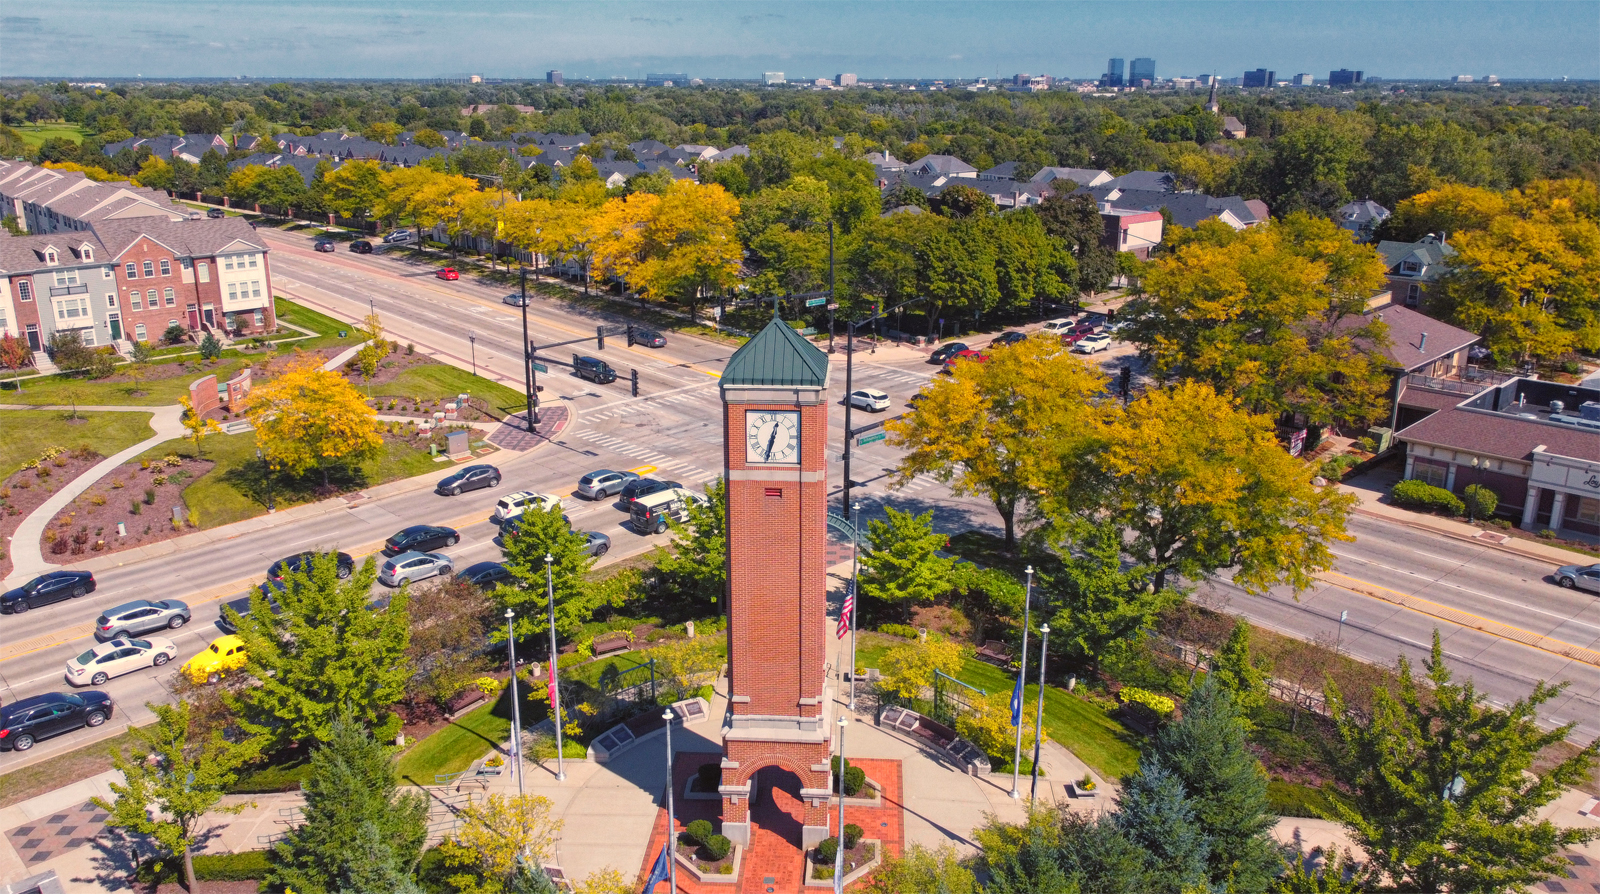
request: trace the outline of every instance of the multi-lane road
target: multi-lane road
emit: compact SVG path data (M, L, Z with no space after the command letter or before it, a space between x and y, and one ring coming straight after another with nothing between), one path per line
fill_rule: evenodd
M501 488L452 498L435 495L428 482L386 487L370 498L296 509L240 526L209 548L99 570L96 594L0 620L0 701L61 689L64 662L91 644L89 626L100 610L132 598L185 598L195 607L195 622L174 635L181 663L217 636L218 601L237 596L277 558L311 547L370 554L395 530L414 523L448 523L462 532L462 543L448 551L458 567L498 556L488 518L497 497L519 488L559 494L576 526L613 537L609 562L653 548L657 540L631 532L624 512L610 503L587 503L571 494L579 476L596 468L640 469L696 487L720 474L724 459L717 377L732 349L725 344L670 333L667 348L631 347L609 338L603 357L624 374L616 384L594 386L555 366L542 378L544 407L565 406L570 420L553 442L528 453L501 452L491 459L505 472ZM1568 692L1545 707L1546 721L1578 721L1581 736L1600 735L1600 669L1375 598L1374 593L1415 595L1472 615L1590 649L1600 645L1600 604L1593 597L1559 589L1548 583L1549 566L1503 551L1370 517L1355 518L1355 542L1337 545L1339 568L1309 593L1249 596L1223 580L1209 585L1226 596L1230 610L1300 638L1335 637L1341 611L1349 614L1339 638L1342 649L1364 660L1390 664L1399 653L1419 660L1439 627L1450 663L1498 702L1519 698L1539 679L1570 681ZM375 308L390 337L491 376L515 387L520 384L521 311L502 302L503 285L437 281L429 269L385 257L314 253L305 237L264 230L271 242L275 291L341 319L356 321ZM941 528L998 527L998 516L985 501L956 495L939 482L920 477L897 491L885 487L900 452L880 441L856 449L851 477L869 484L856 492L868 518L886 504L934 513ZM886 390L897 408L933 377L936 368L902 349L856 355L854 386ZM535 296L529 309L530 339L541 344L594 335L594 326L624 324L624 319ZM106 684L125 718L144 719L143 701L163 698L172 670L136 672ZM831 412L830 476L835 490L842 484L843 405L836 401ZM29 762L76 747L99 732L83 731L36 745ZM834 394L843 399L843 352L835 355ZM628 370L638 369L642 394L629 396ZM0 772L24 758L0 755Z

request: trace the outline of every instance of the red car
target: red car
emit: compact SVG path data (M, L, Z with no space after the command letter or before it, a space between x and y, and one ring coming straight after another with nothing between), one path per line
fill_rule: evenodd
M1062 344L1069 347L1073 346L1082 339L1096 332L1098 327L1091 324L1080 324L1065 332L1061 337Z
M987 362L989 358L987 355L975 350L968 349L955 354L946 360L943 366L942 372L950 372L956 363L963 361L970 361L982 363Z
M450 267L440 269L436 273L436 277L445 280L452 281L459 280L460 276L456 268Z

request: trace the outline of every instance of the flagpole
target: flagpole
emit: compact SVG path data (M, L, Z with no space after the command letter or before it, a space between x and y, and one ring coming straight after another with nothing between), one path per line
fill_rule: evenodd
M1048 635L1050 631L1049 624L1041 624L1041 652L1039 670L1039 687L1036 720L1036 731L1030 794L1030 800L1035 800L1037 795L1037 786L1040 769L1043 715L1045 688L1045 669L1048 656Z
M675 849L676 835L675 827L673 753L671 741L671 727L674 715L670 707L665 709L662 717L666 723L667 765L667 791L668 823L665 847L669 849L668 861L671 894L677 894Z
M553 556L547 553L545 560L547 568L547 596L550 618L550 651L549 694L556 733L558 769L556 777L557 781L565 781L564 764L564 750L562 738L562 720L557 679L557 645L555 611L553 592Z
M852 712L856 712L856 672L857 638L859 607L858 579L860 542L858 525L860 504L857 502L852 505L852 535L853 539L852 562L852 572L847 599L851 613L851 645L849 669L850 673L850 689L848 709Z
M1030 565L1024 570L1027 578L1025 594L1025 613L1021 645L1021 655L1017 681L1012 700L1012 723L1016 728L1013 767L1013 783L1009 796L1016 800L1021 797L1020 786L1020 761L1022 741L1021 710L1022 687L1026 676L1026 667L1031 604L1031 583L1034 569Z

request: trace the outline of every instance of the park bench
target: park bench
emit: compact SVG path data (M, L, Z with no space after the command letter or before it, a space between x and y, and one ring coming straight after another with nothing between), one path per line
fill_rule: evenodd
M1003 642L994 640L988 640L976 651L976 657L980 660L1003 667L1009 667L1012 662L1011 652L1008 646Z
M591 644L593 655L597 658L604 655L628 650L631 644L626 634L620 632L597 637Z
M927 743L948 756L971 775L986 774L992 770L991 765L986 755L968 741L959 737L950 727L903 707L891 706L882 711L880 723L905 732Z

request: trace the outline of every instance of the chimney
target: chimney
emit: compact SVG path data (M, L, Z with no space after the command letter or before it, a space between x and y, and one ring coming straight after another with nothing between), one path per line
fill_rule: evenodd
M1425 351L1428 334L1429 333L1423 332L1420 335L1418 347L1419 352Z

